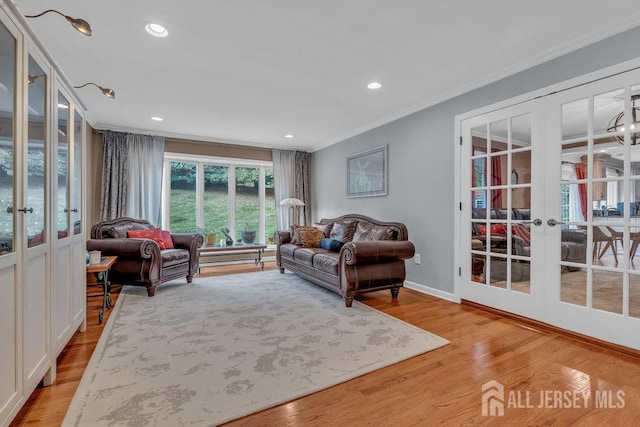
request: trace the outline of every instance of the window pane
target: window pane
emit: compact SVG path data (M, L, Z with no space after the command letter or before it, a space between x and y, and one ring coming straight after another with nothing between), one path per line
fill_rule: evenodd
M276 215L276 207L274 189L274 180L273 169L265 169L265 184L266 188L265 201L265 237L263 241L269 244L273 244L274 243L273 239L274 235L277 230Z
M15 85L14 68L8 64L15 64L15 39L0 22L0 56L2 56L2 63L8 65L0 68L0 80L6 89L0 97L0 128L4 130L0 136L0 255L13 252L14 220L15 211L13 191L14 181L14 141L12 132L14 117L14 89Z
M228 172L228 167L224 166L204 165L204 221L203 228L208 231L217 233L219 239L224 237L220 230L228 227L229 215Z
M69 147L68 133L69 113L69 103L63 95L59 92L58 97L58 129L57 133L58 143L58 156L57 160L58 166L58 189L57 212L58 220L57 227L59 239L68 236L68 193L67 195L68 181Z
M27 178L26 207L34 209L31 213L25 216L27 223L28 248L45 243L45 201L46 161L45 140L46 124L45 115L46 85L47 77L32 57L29 57L29 74L31 83L27 85L28 93L28 121Z
M240 243L242 236L242 230L258 231L260 213L259 210L259 168L238 167L236 170L236 209L235 222L236 242Z
M179 233L191 233L196 231L196 181L197 177L196 170L196 164L180 162L171 162L171 180L170 203L170 228L172 232Z

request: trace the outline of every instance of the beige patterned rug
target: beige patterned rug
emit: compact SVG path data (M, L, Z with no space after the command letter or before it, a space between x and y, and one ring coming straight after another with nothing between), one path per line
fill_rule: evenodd
M191 286L177 281L158 286L155 297L149 299L144 288L125 286L109 319L66 415L63 425L90 426L208 426L220 424L312 393L445 345L449 341L356 302L348 309L339 296L290 273L281 276L278 270L216 277L196 278Z

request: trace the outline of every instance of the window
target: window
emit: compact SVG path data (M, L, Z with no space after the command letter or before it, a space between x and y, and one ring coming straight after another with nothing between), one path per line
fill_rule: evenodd
M168 153L165 156L165 174L162 207L162 227L176 233L191 233L201 230L216 232L220 238L224 237L222 230L227 229L235 242L240 243L242 230L248 229L257 231L256 242L271 242L269 238L276 232L275 203L273 169L271 162L184 155Z

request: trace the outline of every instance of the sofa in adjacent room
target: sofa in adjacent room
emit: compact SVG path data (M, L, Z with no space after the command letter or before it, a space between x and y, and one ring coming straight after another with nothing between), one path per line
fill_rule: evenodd
M94 225L91 230L91 239L87 241L87 249L101 251L102 256L113 255L118 257L110 272L110 279L113 283L120 284L143 286L147 289L148 296L154 296L156 286L167 281L183 277L190 283L199 266L197 249L203 245L203 236L199 234L174 234L160 230L145 220L123 217L117 219L100 222Z
M389 289L393 299L397 298L400 289L403 285L406 273L405 260L414 257L415 247L408 239L408 231L404 224L396 222L384 222L363 215L349 214L333 219L324 219L310 227L292 226L290 230L277 231L277 245L276 260L281 273L289 270L344 297L346 306L350 308L356 296L365 293Z

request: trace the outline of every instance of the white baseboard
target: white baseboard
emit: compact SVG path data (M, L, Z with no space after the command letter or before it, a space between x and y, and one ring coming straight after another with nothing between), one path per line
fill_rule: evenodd
M413 282L405 280L404 283L404 287L432 296L449 301L456 303L460 303L460 300L454 294L434 288Z

